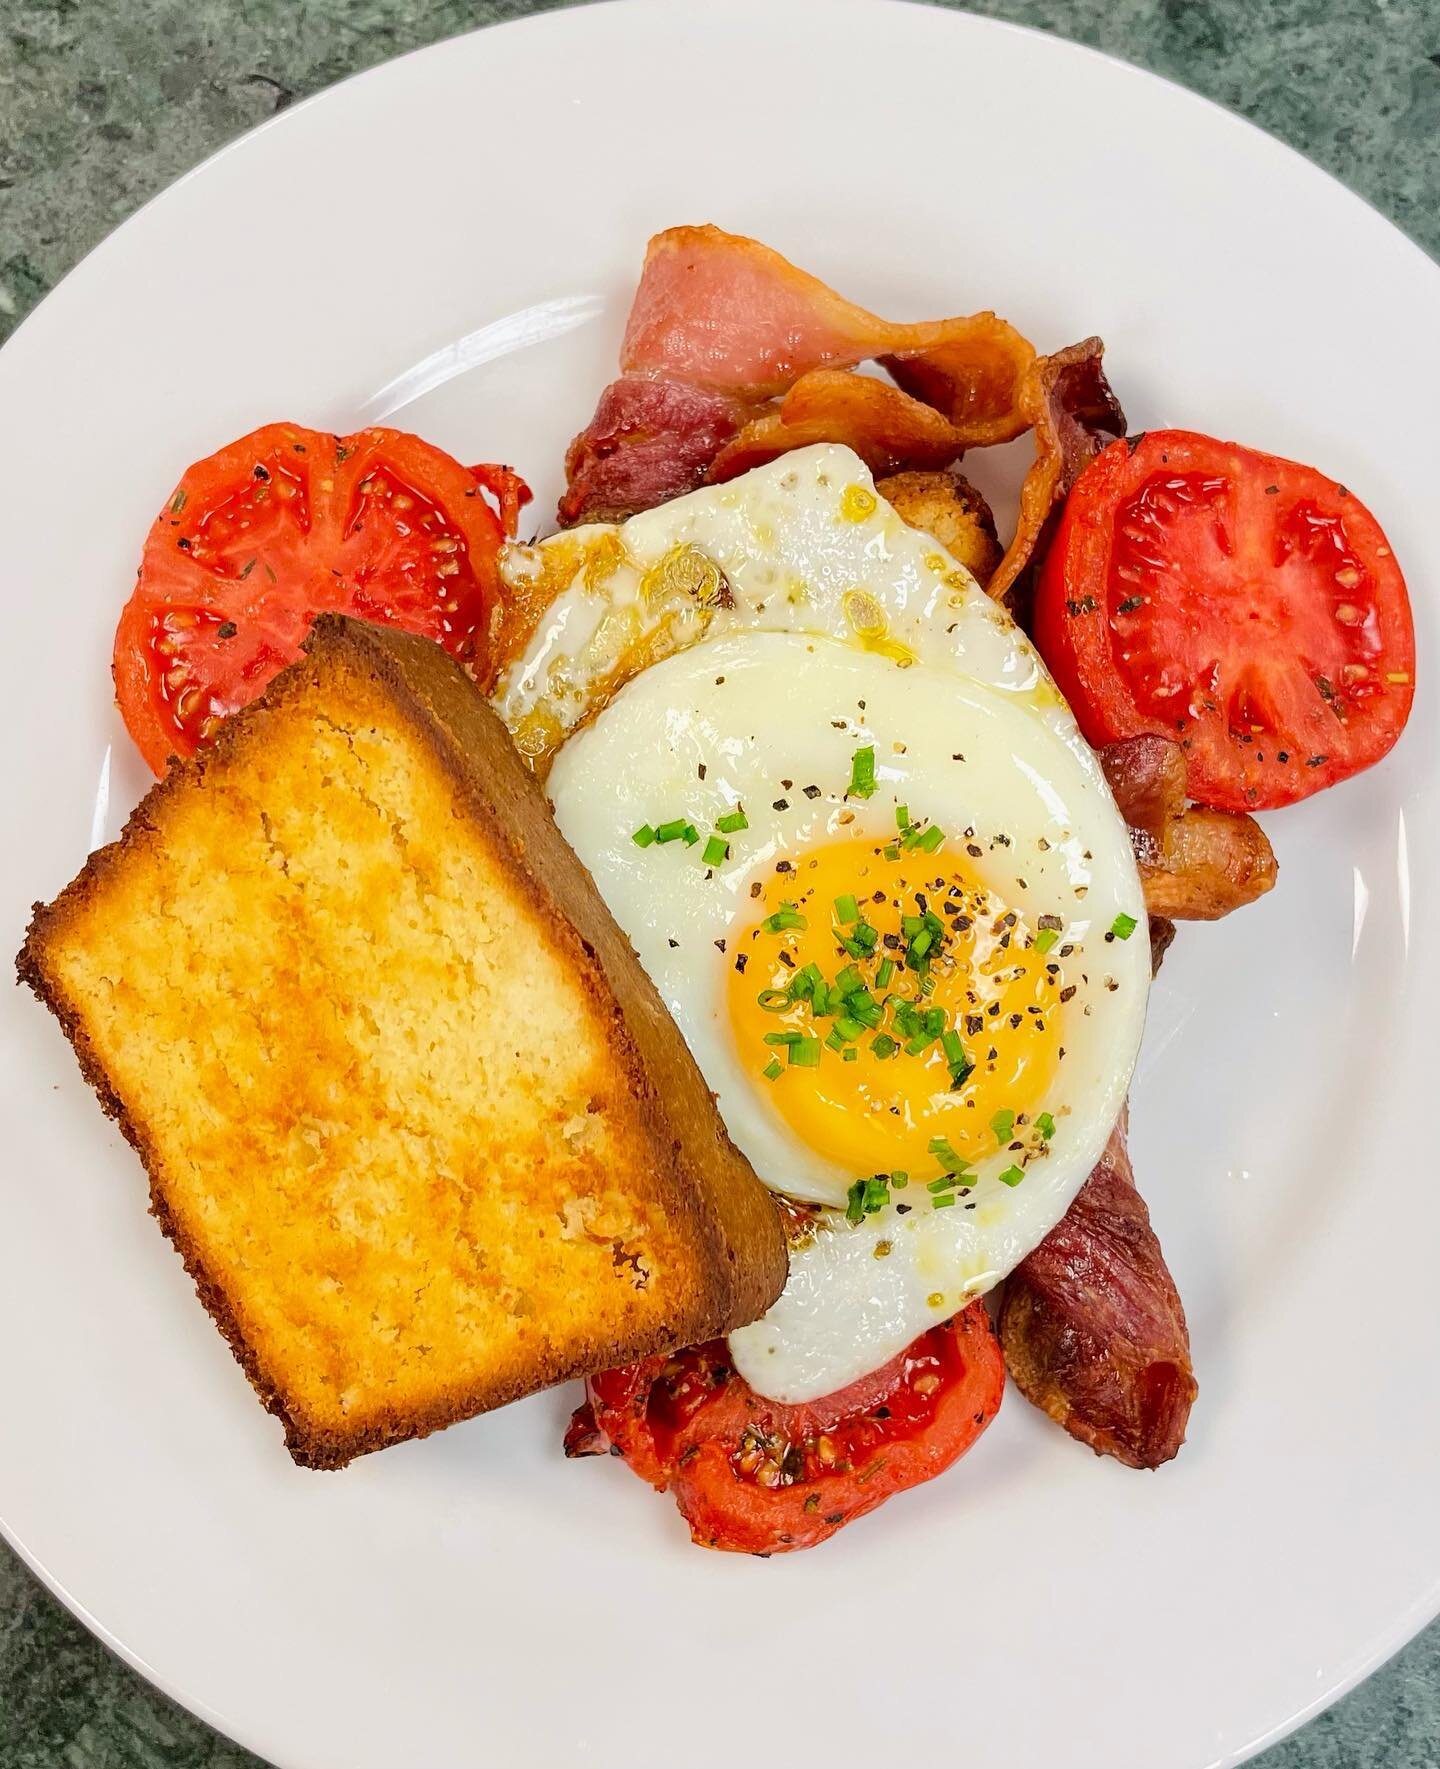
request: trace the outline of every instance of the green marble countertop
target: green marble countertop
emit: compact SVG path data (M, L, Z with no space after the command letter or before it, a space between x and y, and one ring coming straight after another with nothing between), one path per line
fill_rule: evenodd
M299 98L359 69L472 26L541 9L525 0L73 0L5 0L0 7L0 339L91 246L155 192L234 136ZM972 0L971 10L1058 31L1175 78L1253 118L1335 173L1440 256L1440 4L1435 0ZM0 1769L259 1769L258 1761L179 1710L113 1658L0 1545ZM1266 1769L1433 1769L1440 1761L1440 1628L1438 1623L1360 1690L1260 1761Z

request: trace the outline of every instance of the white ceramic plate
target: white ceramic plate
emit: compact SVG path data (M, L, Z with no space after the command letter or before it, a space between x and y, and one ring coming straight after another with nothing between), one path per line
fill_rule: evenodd
M0 995L0 1511L8 1537L93 1629L179 1699L286 1769L781 1762L986 1762L1012 1769L1201 1769L1238 1761L1352 1684L1440 1608L1435 1251L1440 1242L1431 1021L1440 990L1435 701L1423 688L1409 736L1378 772L1268 822L1283 866L1279 890L1227 924L1182 933L1159 982L1133 1108L1135 1162L1188 1308L1202 1392L1180 1460L1153 1477L1092 1458L1015 1398L966 1464L812 1554L761 1562L693 1551L673 1511L617 1466L560 1459L569 1394L548 1395L327 1476L295 1470L146 1211L140 1167L93 1103L57 1030L25 992ZM55 891L146 785L109 701L109 640L150 517L186 462L268 418L339 428L390 415L466 457L514 460L552 505L562 448L608 376L646 236L667 223L707 219L765 238L861 301L902 318L992 305L1050 348L1096 330L1134 425L1175 421L1318 462L1362 493L1387 525L1415 592L1425 676L1435 666L1440 273L1377 215L1272 139L1173 87L1069 45L972 18L868 0L732 0L710 7L630 1L492 29L395 62L295 109L185 179L116 233L45 302L0 357L0 739L5 757L0 949L16 950L30 900Z

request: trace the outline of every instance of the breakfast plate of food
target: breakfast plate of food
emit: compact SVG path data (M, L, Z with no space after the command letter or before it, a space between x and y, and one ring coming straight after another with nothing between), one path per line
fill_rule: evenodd
M0 1252L6 1537L91 1627L165 1689L280 1766L729 1762L740 1752L973 1752L1007 1764L1209 1769L1240 1762L1354 1682L1440 1608L1429 1269L1440 1222L1424 1108L1435 835L1433 436L1435 266L1356 199L1267 137L1174 88L1053 39L884 0L689 7L627 0L463 37L358 78L251 135L149 206L73 273L0 354L8 827L3 907L21 984L6 995ZM856 47L883 48L856 100Z

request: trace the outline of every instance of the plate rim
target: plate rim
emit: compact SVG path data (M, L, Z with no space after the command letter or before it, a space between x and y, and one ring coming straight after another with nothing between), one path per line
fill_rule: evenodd
M264 134L289 127L294 120L368 80L382 81L394 67L424 58L441 59L458 44L497 33L545 33L581 13L689 12L714 18L712 0L559 0L531 13L470 26L348 74L241 132L154 192L84 252L21 320L0 347L0 373L16 358L18 343L49 323L56 299L85 270L173 195ZM838 5L878 14L903 9L955 18L963 26L1058 47L1062 52L1097 62L1138 82L1167 88L1171 104L1196 106L1251 134L1322 180L1397 237L1427 271L1440 273L1440 260L1368 197L1265 125L1174 78L1054 30L979 13L938 0L768 0L774 6L821 17ZM167 1698L229 1740L283 1769L289 1758L267 1756L250 1721L232 1718L200 1697L185 1692L169 1675L124 1641L33 1553L0 1509L0 1536L28 1572L119 1660ZM1440 1616L1440 1571L1425 1591L1359 1651L1340 1676L1290 1717L1216 1757L1207 1769L1235 1769L1291 1735L1358 1688Z

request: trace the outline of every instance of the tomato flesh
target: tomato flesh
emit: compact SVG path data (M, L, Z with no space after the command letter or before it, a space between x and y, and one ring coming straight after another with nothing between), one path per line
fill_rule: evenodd
M1233 811L1292 803L1379 760L1399 736L1413 699L1414 635L1405 583L1382 530L1358 498L1313 469L1191 433L1166 431L1114 443L1077 480L1039 579L1035 639L1091 742L1097 745L1149 732L1177 736L1189 755L1190 790L1198 802Z
M698 1544L720 1549L765 1554L812 1546L892 1496L945 1470L967 1450L998 1411L1004 1383L1003 1360L982 1305L973 1305L952 1321L932 1329L886 1366L834 1395L792 1407L758 1396L735 1370L723 1340L592 1377L565 1442L570 1455L610 1450L657 1489L671 1491Z
M373 429L343 438L279 423L254 432L191 468L150 529L136 586L117 629L114 659L117 698L128 729L157 774L172 754L188 755L213 736L221 720L251 701L298 652L316 615L332 610L432 637L478 675L497 598L500 525L483 496L485 481L435 448L401 432Z

